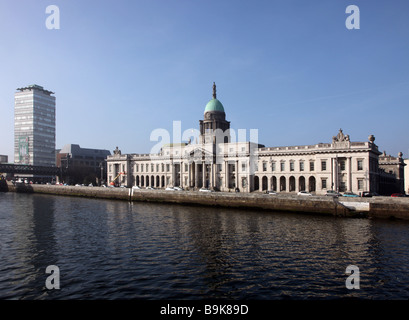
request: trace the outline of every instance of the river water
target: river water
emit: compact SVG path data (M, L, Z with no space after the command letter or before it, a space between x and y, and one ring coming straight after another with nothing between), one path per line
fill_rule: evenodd
M338 218L312 215L143 203L32 194L0 193L0 299L211 299L215 298L264 300L293 299L329 299L350 298L375 299L409 299L409 222L399 221ZM359 285L359 289L348 289L346 269L350 264L359 267L359 283L356 277L353 285ZM58 273L46 272L46 267L57 266L59 270L59 289L50 289L46 284L47 278ZM358 276L356 268L353 276Z

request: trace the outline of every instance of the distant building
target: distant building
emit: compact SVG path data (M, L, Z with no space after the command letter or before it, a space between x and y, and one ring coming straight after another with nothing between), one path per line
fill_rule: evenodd
M36 85L32 85L22 88L18 88L15 94L15 102L14 107L15 111L14 122L14 162L17 164L26 164L40 166L55 166L56 117L56 99L51 91L45 90L42 86Z
M380 184L380 188L379 192L385 195L389 195L393 193L405 193L404 174L404 169L405 165L402 152L399 152L398 157L394 157L385 153L385 152L379 156L379 167L380 169L379 174Z
M100 149L82 148L77 144L69 144L57 151L57 158L56 163L57 167L63 167L67 169L71 183L84 183L84 179L91 180L88 182L96 183L96 181L106 180L106 158L111 154L109 150Z
M8 156L6 155L0 155L0 163L8 163Z
M208 102L204 111L204 119L199 121L200 132L199 143L165 144L158 154L122 154L117 147L113 155L107 158L108 168L108 183L118 185L164 188L171 186L176 186L196 190L203 187L222 191L232 191L237 189L243 192L265 192L269 190L290 193L306 191L324 195L327 190L335 190L340 192L351 191L358 194L364 191L368 191L386 194L403 186L403 167L400 159L383 159L379 161L380 152L373 135L369 136L368 141L354 142L341 129L331 142L298 146L268 147L250 142L232 142L229 130L231 123L227 121L223 105L216 97L215 85L213 91L213 99ZM393 174L385 173L393 170ZM225 133L220 137L219 132ZM383 186L384 181L388 186Z
M404 161L405 165L404 172L404 185L405 185L404 189L407 194L409 194L409 159L405 159Z

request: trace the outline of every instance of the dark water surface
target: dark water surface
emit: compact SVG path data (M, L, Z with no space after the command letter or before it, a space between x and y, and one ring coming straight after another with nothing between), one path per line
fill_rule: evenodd
M196 299L211 298L244 299L334 299L352 297L368 299L409 299L409 222L360 219L347 219L309 215L141 203L13 193L0 193L0 299ZM346 271L348 265L358 266L360 273L360 290L350 290L345 287ZM47 278L46 267L55 264L60 270L60 289L48 290L45 284Z

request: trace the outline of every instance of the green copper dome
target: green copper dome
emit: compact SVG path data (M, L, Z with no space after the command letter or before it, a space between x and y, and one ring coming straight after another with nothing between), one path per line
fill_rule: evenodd
M222 104L216 97L216 85L217 84L213 83L213 99L208 102L205 109L204 113L217 111L218 112L225 112Z
M215 98L211 100L207 103L204 113L214 111L225 112L222 103L217 99Z

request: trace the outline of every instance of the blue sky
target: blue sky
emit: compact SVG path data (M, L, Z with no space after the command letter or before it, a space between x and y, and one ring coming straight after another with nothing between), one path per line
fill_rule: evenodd
M172 121L182 121L182 130L197 128L206 104L212 97L212 84L216 81L218 98L223 104L233 129L259 129L259 143L269 146L304 145L330 141L340 128L355 141L366 141L370 134L375 135L380 150L396 156L401 150L407 158L409 151L409 1L390 1L296 0L292 1L174 0L117 1L41 0L0 1L0 107L2 124L0 128L0 154L6 154L13 160L14 94L17 88L36 83L54 92L57 100L57 149L69 143L79 144L83 147L113 150L117 146L125 153L148 153L157 142L149 140L151 132L159 127L172 131ZM345 27L346 7L352 3L360 8L360 30L349 30ZM60 30L48 30L45 23L48 16L45 12L47 5L58 5L60 12Z

